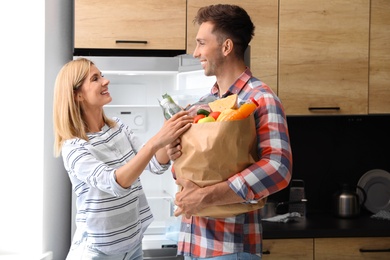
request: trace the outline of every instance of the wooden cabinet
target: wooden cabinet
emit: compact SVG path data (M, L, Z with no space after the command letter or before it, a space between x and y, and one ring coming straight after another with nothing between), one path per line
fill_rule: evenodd
M390 113L390 43L390 1L386 0L371 0L371 15L370 38L370 61L369 84L369 113L373 114Z
M227 4L235 4L244 8L250 16L255 26L255 35L250 44L251 48L251 56L250 67L253 75L261 80L272 88L275 93L277 93L277 67L278 27L278 1L260 0L244 0L240 1L228 0L223 2ZM220 1L214 0L187 0L187 53L192 54L196 46L196 35L199 27L192 22L199 8L207 5L220 3Z
M255 25L255 35L251 43L251 69L254 75L270 86L281 99L287 115L344 115L389 114L390 110L390 2L386 0L281 0L277 1L261 0L228 0L223 3L240 5L247 10ZM196 45L195 39L198 27L192 23L199 8L207 5L221 3L216 0L169 0L163 1L143 0L114 0L109 2L101 0L75 0L75 49L160 50L183 50L192 55Z
M390 237L367 237L363 238L316 238L314 243L315 253L314 259L317 260L345 260L368 259L390 259Z
M263 240L263 254L262 259L265 260L269 259L272 260L288 260L286 259L312 260L313 258L313 239L309 238L307 239L267 239Z
M307 259L318 260L350 260L363 259L367 260L372 259L390 259L390 237L358 237L354 238L315 238L293 239L263 239L263 255L262 259L279 260L288 260L295 259L303 260Z
M288 115L317 115L328 114L332 115L351 114L368 114L368 84L370 0L320 0L316 1L306 0L280 0L279 29L279 78L278 93Z
M113 0L109 1L99 0L75 0L75 25L74 44L75 48L122 49L139 49L162 50L185 50L186 46L185 40L186 34L186 0L166 0L162 1L148 0Z

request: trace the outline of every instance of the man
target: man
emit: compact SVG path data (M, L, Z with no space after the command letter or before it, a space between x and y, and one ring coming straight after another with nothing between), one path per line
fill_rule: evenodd
M178 254L185 255L187 259L261 259L262 237L261 217L258 210L227 218L217 218L193 216L202 209L210 206L240 203L252 203L260 200L287 187L291 179L292 163L292 157L286 119L282 105L279 99L268 86L253 76L244 61L244 53L254 34L254 26L246 11L236 5L225 5L219 4L200 8L194 21L200 25L196 38L197 44L193 56L199 59L207 76L215 75L217 80L208 96L222 98L232 94L238 94L238 103L253 98L257 101L259 105L254 114L255 118L257 137L257 150L260 160L223 182L202 188L188 180L177 178L176 183L184 188L176 194L175 203L178 207L175 212L176 216L182 215L182 222L178 245ZM181 155L179 139L176 144L171 144L167 149L172 161L176 159Z

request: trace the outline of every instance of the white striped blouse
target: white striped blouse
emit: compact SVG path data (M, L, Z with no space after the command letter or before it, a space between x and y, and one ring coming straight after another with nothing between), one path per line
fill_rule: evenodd
M88 247L109 255L126 252L142 242L143 233L154 218L149 207L139 177L130 187L126 189L117 184L115 176L115 169L123 165L134 157L137 152L143 145L130 129L119 118L114 118L118 124L113 128L105 126L100 132L87 134L90 140L75 139L67 140L62 147L62 155L65 167L71 181L76 198L76 224L77 228L72 243L72 248L86 239ZM154 156L146 169L157 174L161 174L167 170L170 165L160 165Z

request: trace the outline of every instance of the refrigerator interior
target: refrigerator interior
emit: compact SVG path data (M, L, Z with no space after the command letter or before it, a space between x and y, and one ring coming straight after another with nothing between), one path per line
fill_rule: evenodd
M102 72L105 77L110 80L109 91L112 97L112 102L104 107L106 115L110 117L116 116L130 126L144 143L159 131L164 122L163 113L158 101L162 99L163 94L168 93L180 106L184 107L198 101L200 97L207 94L215 82L215 77L206 77L197 60L192 59L186 56L183 63L183 57L159 58L147 57L143 58L113 57L89 57ZM180 219L173 216L174 206L173 199L177 190L170 169L162 175L156 175L144 170L140 178L150 206L155 219L146 232L143 242L143 248L148 249L174 247L176 243L177 230ZM74 223L72 223L72 235L74 232Z

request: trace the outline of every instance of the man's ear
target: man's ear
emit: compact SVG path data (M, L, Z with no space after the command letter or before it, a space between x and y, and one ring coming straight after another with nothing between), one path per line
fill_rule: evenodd
M233 42L232 40L228 38L228 39L225 40L222 46L223 50L223 54L226 56L230 53L232 52L233 48Z

